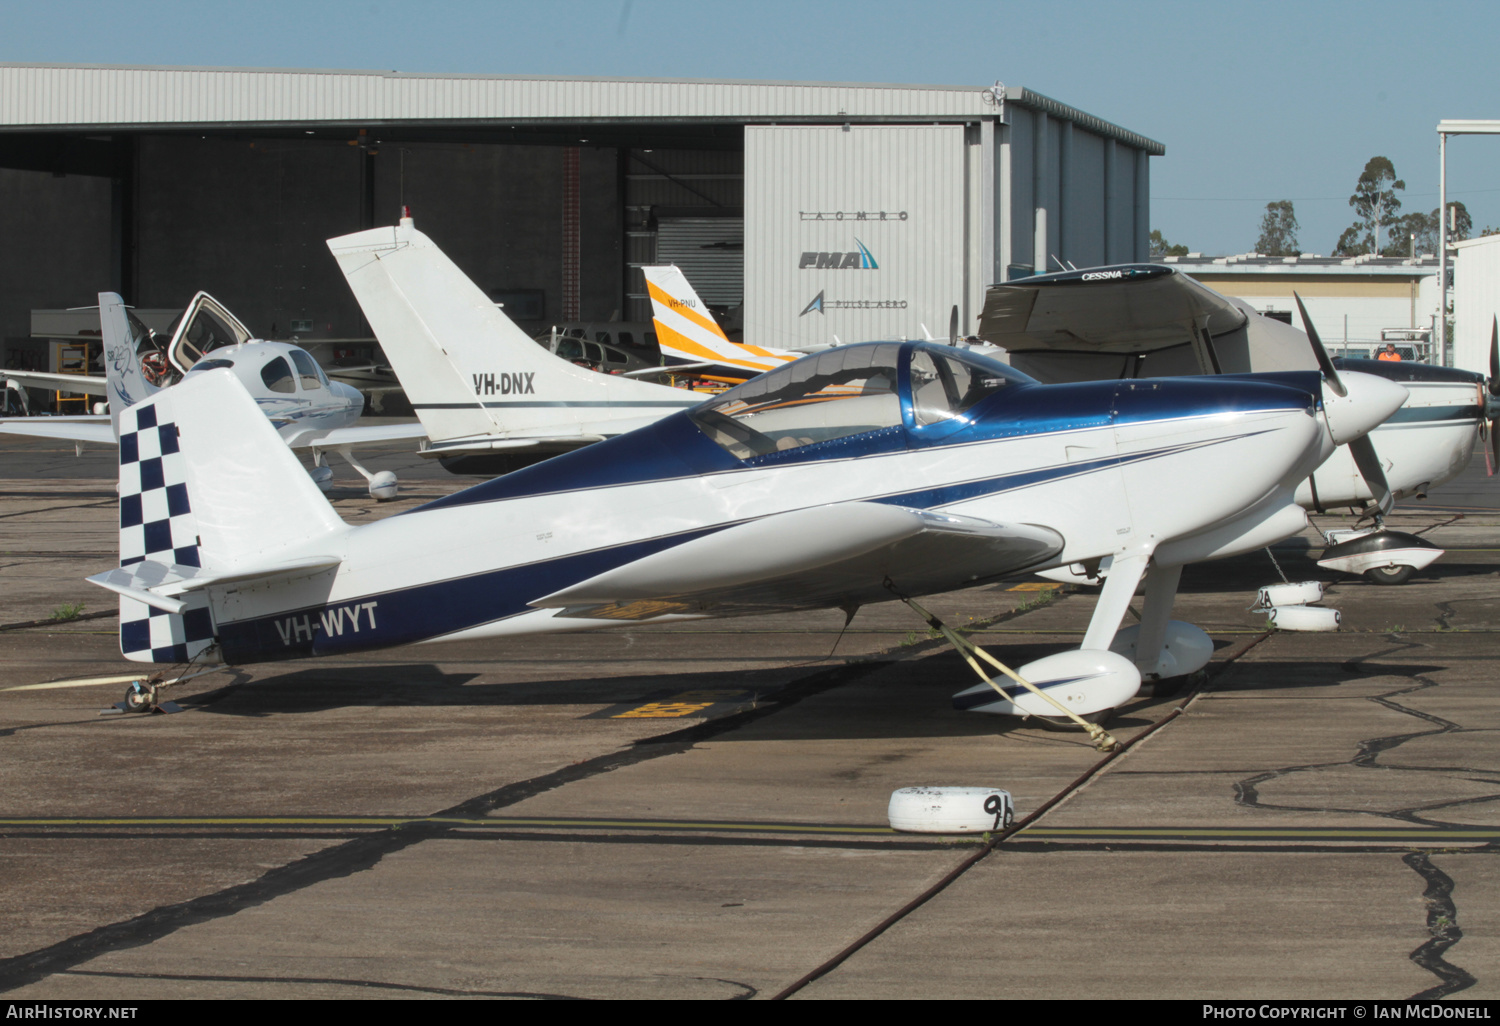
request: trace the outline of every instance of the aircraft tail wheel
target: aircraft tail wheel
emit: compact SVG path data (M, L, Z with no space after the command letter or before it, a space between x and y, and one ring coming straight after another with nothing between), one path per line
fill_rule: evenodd
M1366 571L1364 576L1373 583L1381 585L1399 585L1410 579L1416 571L1416 567L1409 565L1395 565L1391 566L1372 568Z
M146 713L151 711L157 706L157 696L155 687L148 686L137 681L132 683L125 693L124 704L127 712L138 713Z

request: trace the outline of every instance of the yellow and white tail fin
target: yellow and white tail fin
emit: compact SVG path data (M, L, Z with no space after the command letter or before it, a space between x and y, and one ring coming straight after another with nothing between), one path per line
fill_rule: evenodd
M745 378L774 369L805 354L738 344L729 341L681 271L674 265L642 267L651 301L660 349L665 356L686 361L696 366L709 365L725 371L742 371Z

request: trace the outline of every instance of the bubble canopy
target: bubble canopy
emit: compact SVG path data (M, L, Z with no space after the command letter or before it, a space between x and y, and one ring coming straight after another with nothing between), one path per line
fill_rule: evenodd
M749 459L903 425L903 408L911 410L911 425L922 426L962 417L976 404L1010 385L1031 382L1029 377L988 358L937 344L876 342L841 347L801 359L751 380L694 409L689 416L715 442L739 459Z

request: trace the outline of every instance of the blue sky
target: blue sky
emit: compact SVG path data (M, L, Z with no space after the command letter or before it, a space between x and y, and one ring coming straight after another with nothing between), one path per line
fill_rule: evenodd
M547 3L459 0L259 0L255 3L167 0L2 0L0 61L371 69L452 73L760 79L1026 86L1161 141L1168 153L1152 161L1152 223L1174 241L1214 255L1250 250L1267 201L1293 199L1304 251L1328 254L1353 216L1347 201L1363 164L1375 154L1388 156L1407 185L1403 211L1436 209L1438 183L1437 121L1446 118L1500 118L1494 46L1500 35L1500 4L1452 0L1437 6L1389 2L1153 0L1053 3L962 0L831 2L680 0L563 0ZM1469 137L1450 143L1449 195L1466 203L1478 228L1500 223L1500 137Z

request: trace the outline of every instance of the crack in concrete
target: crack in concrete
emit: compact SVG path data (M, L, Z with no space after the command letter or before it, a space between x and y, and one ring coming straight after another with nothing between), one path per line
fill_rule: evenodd
M1432 725L1429 729L1358 740L1356 754L1347 760L1282 767L1257 774L1234 783L1235 804L1249 808L1371 815L1429 827L1456 827L1464 825L1436 818L1431 814L1439 810L1500 800L1500 793L1424 804L1389 811L1269 804L1261 801L1258 788L1261 784L1296 773L1347 766L1420 773L1464 773L1472 783L1500 784L1487 776L1490 771L1463 767L1392 766L1379 763L1380 757L1414 739L1448 734L1489 732L1481 728L1467 728L1451 720L1400 704L1392 699L1440 687L1439 682L1416 672L1409 678L1417 683L1365 699L1402 715L1411 716ZM1462 937L1452 896L1454 881L1434 866L1425 852L1412 852L1402 856L1402 862L1423 877L1427 884L1423 897L1427 905L1427 928L1432 937L1408 955L1411 961L1437 976L1443 982L1414 996L1411 1000L1437 999L1475 985L1476 977L1442 958ZM1353 675L1364 674L1361 665L1401 649L1412 649L1424 646L1409 642L1347 662L1341 668ZM1493 845L1484 845L1479 851L1494 851ZM1451 608L1438 618L1452 616Z
M1432 937L1409 954L1410 960L1438 977L1442 983L1413 995L1410 1000L1437 1000L1470 987L1477 982L1476 978L1465 970L1448 962L1442 956L1464 936L1458 925L1456 907L1452 899L1454 881L1431 863L1429 856L1422 852L1412 852L1402 858L1402 862L1422 876L1427 884L1423 897L1428 909L1426 924Z

